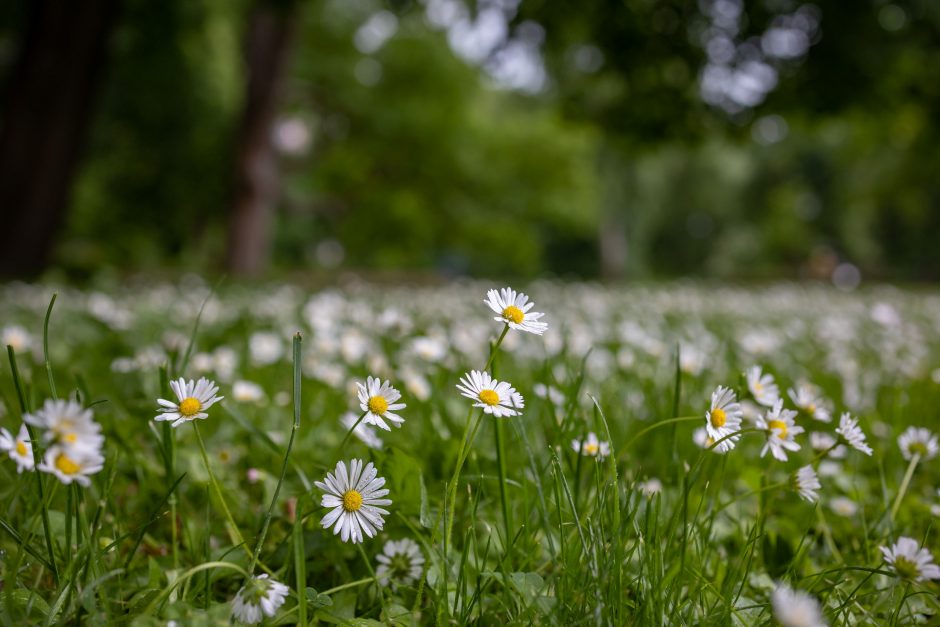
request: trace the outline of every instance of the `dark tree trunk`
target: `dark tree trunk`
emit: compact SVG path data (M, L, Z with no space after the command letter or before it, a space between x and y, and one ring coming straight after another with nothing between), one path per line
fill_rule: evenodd
M271 221L279 194L278 164L271 136L282 79L287 63L294 3L289 1L259 0L252 13L247 32L247 86L244 113L237 139L233 207L229 236L227 266L232 273L239 276L257 276L263 272L269 259Z
M47 264L55 235L64 218L69 201L71 183L79 160L84 133L92 118L94 97L104 61L107 42L115 20L119 0L30 0L28 22L22 40L18 59L6 88L7 97L0 139L0 276L28 276L40 272Z

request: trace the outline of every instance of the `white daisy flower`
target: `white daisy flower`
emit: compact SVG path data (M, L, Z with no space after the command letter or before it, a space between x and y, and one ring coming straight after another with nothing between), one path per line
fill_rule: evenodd
M399 585L408 585L414 583L420 578L425 560L419 545L411 539L405 538L397 541L393 540L386 542L381 553L375 557L379 564L376 570L376 575L382 585L390 585L396 589Z
M812 465L807 465L800 468L792 477L792 485L802 499L814 503L818 501L818 491L821 487L817 474Z
M600 461L610 455L610 443L605 441L600 441L595 433L589 432L586 438L583 442L577 439L572 440L571 445L574 451L587 456L597 457Z
M462 377L461 383L456 386L462 395L475 401L473 406L482 408L485 413L498 417L513 416L521 415L520 409L524 408L524 398L507 382L500 382L494 379L487 373L473 370Z
M714 452L722 455L725 451L714 448L710 448L714 445L715 441L709 434L707 427L699 427L693 431L692 437L695 444L703 449L709 449Z
M400 428L405 419L393 412L406 408L406 403L395 403L401 398L401 394L387 381L383 382L377 378L369 376L365 385L357 382L358 396L361 411L366 412L364 423L375 425L389 432L391 430L385 420L387 419Z
M867 455L871 456L873 451L866 443L866 437L863 431L858 425L858 420L851 417L848 412L844 412L840 418L840 425L835 431L852 447Z
M241 402L257 403L263 400L265 396L263 388L258 384L254 382L245 380L237 380L232 385L232 396L234 400Z
M336 462L335 473L329 473L323 482L315 482L315 485L325 493L320 504L325 507L333 508L320 522L324 528L334 527L334 534L340 534L343 542L362 543L363 533L371 538L384 526L383 515L388 515L388 511L379 507L391 504L392 500L381 498L389 493L389 489L382 489L386 479L377 476L377 471L371 462L366 465L364 471L362 460L354 459L350 461L348 471L344 461Z
M915 454L926 460L935 457L939 449L938 444L937 436L927 429L922 427L912 427L905 430L898 438L898 444L905 460L911 460Z
M805 592L790 588L786 583L780 582L772 594L771 600L774 616L783 627L825 627L826 623L823 617L821 605L813 596Z
M10 325L3 328L2 332L0 332L0 342L4 347L9 346L13 348L15 353L21 353L31 350L33 343L33 338L26 329L18 325Z
M828 402L825 398L819 395L816 387L806 383L800 383L796 389L788 389L788 394L795 405L813 419L823 422L830 422L832 417Z
M268 573L252 578L238 591L232 601L232 611L234 619L247 624L255 624L261 622L264 616L273 617L284 602L289 592L288 586L269 578Z
M14 437L5 429L0 429L0 450L7 452L10 458L16 462L18 474L26 470L33 471L35 462L33 454L32 446L26 424L22 424L16 437Z
M767 441L759 456L763 457L769 449L773 456L780 461L787 461L788 457L786 451L798 451L801 447L795 440L795 436L804 432L803 428L795 424L794 419L798 412L782 408L783 399L778 399L771 410L767 412L765 416L759 416L755 423L757 427L768 431Z
M498 291L494 289L488 290L485 302L497 315L494 320L507 324L510 328L541 335L547 330L547 323L538 321L544 314L530 311L534 305L524 293L519 293L507 287Z
M825 432L811 432L809 437L811 446L814 450L821 451L828 451L827 456L834 459L840 459L844 458L847 452L845 445L839 444L839 440L830 434Z
M284 352L282 338L277 333L264 331L253 333L249 339L249 349L250 359L253 365L260 366L269 365L278 361L282 356Z
M727 452L734 448L741 435L735 435L727 439L721 440L740 430L742 414L740 405L736 400L736 396L733 390L719 385L712 394L710 408L705 415L707 433L717 444L716 448L722 452Z
M779 389L771 374L762 374L762 370L760 366L754 366L747 370L746 377L747 383L749 390L755 401L760 404L767 407L772 407L779 398Z
M182 378L170 382L170 386L179 401L174 402L163 399L158 399L158 404L162 406L159 410L161 413L154 418L155 421L173 421L172 426L177 427L185 422L207 418L206 409L225 397L216 396L219 389L215 383L203 377L196 382L192 380L187 381Z
M84 408L77 402L70 400L50 400L45 401L41 409L24 415L24 421L45 430L44 437L45 442L52 442L71 449L80 448L98 450L103 446L104 436L100 434L101 426L93 420L92 410Z
M833 512L841 516L849 518L853 517L858 511L858 504L853 500L847 497L842 496L838 496L833 498L829 501L829 505Z
M912 538L903 536L890 548L883 546L879 547L884 556L885 560L897 574L899 578L916 582L934 579L940 579L940 567L934 564L933 557L928 549L920 547L917 541Z
M651 478L636 484L636 489L643 493L647 497L651 497L662 492L663 486L662 482L656 478Z
M352 428L354 435L370 448L377 449L381 449L383 445L382 441L376 434L373 428L359 420L360 416L352 412L347 412L339 419L347 431Z
M88 487L91 482L89 476L98 472L103 468L104 459L99 450L88 448L76 448L68 447L57 444L48 449L42 461L37 468L41 471L55 475L61 483L68 485L75 482L84 487Z

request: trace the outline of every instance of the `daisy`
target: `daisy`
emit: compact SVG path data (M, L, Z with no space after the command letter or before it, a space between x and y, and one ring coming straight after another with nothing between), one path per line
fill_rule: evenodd
M779 397L779 389L771 374L762 374L762 370L760 366L753 366L747 371L746 376L747 384L750 392L754 399L758 403L767 407L771 407L775 404Z
M389 489L382 489L386 479L377 476L377 471L371 462L366 465L364 470L362 460L354 459L349 462L348 472L344 461L336 462L335 473L329 473L323 482L315 482L316 486L324 492L321 502L321 506L333 508L320 522L324 528L334 527L334 534L341 534L341 541L359 543L363 538L363 532L370 538L383 528L384 522L382 515L388 515L388 511L379 507L391 504L392 500L381 498L389 493Z
M55 475L61 483L67 485L75 482L84 487L89 487L91 482L89 476L98 472L103 468L104 458L97 449L83 448L72 448L56 444L47 450L43 460L38 466L38 470Z
M27 330L20 326L16 325L10 325L3 328L0 332L0 342L4 347L11 346L15 353L22 353L30 350L33 344L33 339Z
M818 491L821 487L817 474L811 465L807 465L800 468L793 476L791 482L793 487L802 499L814 503L818 501Z
M232 395L235 400L240 402L257 403L263 401L265 394L263 388L258 384L254 382L245 380L237 380L232 385Z
M901 450L903 457L907 460L911 460L914 455L918 455L923 459L930 459L936 456L939 447L936 435L925 428L919 427L908 427L898 438L898 444Z
M382 382L379 378L369 376L365 385L357 382L358 396L361 411L366 412L364 423L375 425L389 432L391 430L385 421L387 419L400 428L405 419L393 412L406 408L406 403L395 403L401 398L401 394L386 381Z
M597 457L600 461L610 455L610 446L609 442L599 440L595 433L589 432L586 439L582 441L574 438L571 443L573 450L583 455L588 456Z
M377 449L381 449L383 445L382 440L378 437L373 429L359 420L359 416L352 412L347 412L339 419L347 431L352 428L354 435L370 448Z
M456 386L462 395L475 401L473 406L482 408L485 413L498 417L522 415L517 409L524 408L524 398L507 382L500 382L492 378L488 373L473 370L461 378L461 383Z
M783 627L825 627L826 623L823 618L822 609L818 601L808 593L790 588L787 584L780 582L772 594L771 600L774 616Z
M756 421L757 427L768 431L767 441L761 452L761 458L770 450L773 456L780 461L788 461L786 450L793 451L800 450L801 446L795 442L795 435L803 433L804 429L794 423L794 418L798 412L782 408L783 399L778 399L771 410L767 412L765 416L759 416Z
M539 335L543 334L548 327L547 323L538 321L544 314L530 311L534 303L528 302L528 298L525 294L516 292L508 287L498 291L494 289L487 291L487 297L484 301L497 315L494 320L505 323L509 328L517 329Z
M867 455L871 456L873 451L866 443L866 437L863 431L858 425L858 420L851 417L848 412L844 412L840 418L840 425L835 431L852 447Z
M733 390L719 385L711 397L711 406L705 415L707 435L719 444L715 447L722 452L727 452L734 448L741 435L735 435L722 440L740 430L742 413Z
M289 590L288 586L269 578L268 573L252 578L238 591L232 601L232 612L235 619L246 624L255 624L261 622L263 616L273 617L284 602Z
M170 381L170 386L177 398L177 403L163 399L158 399L157 403L163 407L159 408L160 413L153 419L157 421L173 421L172 426L177 427L185 422L207 418L206 409L225 397L216 396L219 389L215 383L203 377L194 383L192 379L187 382L183 377L175 381Z
M662 492L663 486L662 482L656 478L652 478L636 484L636 489L640 491L645 497L651 497Z
M856 502L848 497L839 496L831 499L829 505L833 512L841 516L851 518L858 512L858 506Z
M92 410L84 408L77 402L70 400L50 400L45 401L41 409L24 415L24 421L45 430L44 440L74 449L79 448L98 450L103 446L104 438L100 433L101 426L92 419Z
M791 388L788 390L788 394L795 405L813 419L823 422L830 422L832 418L831 413L828 407L828 401L817 393L815 386L805 383L800 383L795 390Z
M920 547L916 540L903 536L890 548L883 546L879 547L884 556L885 561L890 565L900 578L916 582L933 579L940 579L940 568L933 561L933 557L929 550Z
M420 578L425 560L418 544L410 539L406 538L397 541L391 540L385 543L383 550L376 558L379 564L376 570L376 575L382 585L390 585L396 588L400 585L408 585L415 582Z
M835 459L841 459L845 457L847 449L844 445L840 444L838 439L830 434L825 432L810 432L810 444L813 449L821 452L828 451L828 457Z
M0 450L8 452L9 457L15 461L17 465L17 470L19 474L26 470L33 470L35 462L31 443L26 424L22 424L17 436L13 437L6 429L0 429Z
M709 449L718 454L722 454L725 452L712 447L716 441L709 435L707 427L699 427L692 433L693 442L702 449Z

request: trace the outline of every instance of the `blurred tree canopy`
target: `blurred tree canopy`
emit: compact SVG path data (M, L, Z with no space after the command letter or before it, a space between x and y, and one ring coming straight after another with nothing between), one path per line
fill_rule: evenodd
M270 139L280 170L272 217L270 264L273 269L305 268L328 272L341 268L527 276L545 273L612 276L827 277L843 261L857 265L865 277L940 279L940 193L937 121L940 115L940 5L932 0L862 1L627 0L569 3L544 0L398 0L322 0L280 4L292 22L291 46ZM278 0L119 1L97 97L71 191L65 222L55 237L51 261L74 276L87 276L107 266L127 270L163 266L220 270L239 189L235 155L247 100L246 36L256 6ZM0 9L0 94L9 101L17 55L27 32L29 2L20 0Z

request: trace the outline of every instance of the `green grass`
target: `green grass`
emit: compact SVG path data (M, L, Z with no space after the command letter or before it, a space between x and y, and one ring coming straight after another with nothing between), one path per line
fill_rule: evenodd
M16 434L23 414L58 394L92 408L106 438L104 467L86 488L61 485L52 473L18 472L12 459L0 460L1 624L230 624L231 601L249 574L269 573L292 591L269 624L369 624L774 625L770 596L779 581L816 597L829 624L912 624L940 617L936 583L899 581L877 548L909 535L932 551L937 545L931 508L939 503L935 459L904 460L895 439L909 425L932 427L940 416L940 296L885 288L847 295L816 288L785 286L752 290L679 286L606 289L584 285L533 284L530 292L551 326L544 337L506 330L480 301L489 285L467 284L418 291L361 286L315 295L285 286L229 287L214 292L198 281L173 286L131 287L93 294L62 289L52 309L52 290L43 286L0 286L0 328L19 323L33 340L16 348L0 373L0 426ZM796 422L810 431L832 432L843 410L858 416L874 455L848 450L840 460L813 450L805 432L786 463L758 455L767 436L746 421L737 447L725 455L698 447L692 440L718 384L748 394L741 372L758 363L774 375L783 392L803 379L817 384L834 409L829 425L799 414ZM341 459L373 461L393 500L380 535L353 546L321 527L321 492L313 486ZM338 421L347 410L362 414L350 384L371 374L391 381L407 402L402 428L380 433L382 448L370 449ZM168 380L204 376L217 380L226 399L208 409L208 419L176 429L154 421L158 398L172 398ZM460 375L485 366L497 379L510 381L526 399L522 416L496 419L472 408L455 388ZM394 587L376 583L376 556L389 538L417 541L426 560L418 581ZM789 482L793 472L810 463L820 468L820 503L801 501ZM570 443L591 431L611 446L603 461L574 451ZM278 356L251 349L253 333L270 330L281 339ZM236 379L258 382L266 393L260 402L236 399ZM439 338L440 355L413 347L420 336ZM554 387L555 400L535 394L537 383ZM663 487L651 495L640 489L653 478ZM858 511L846 516L838 498L848 498Z

